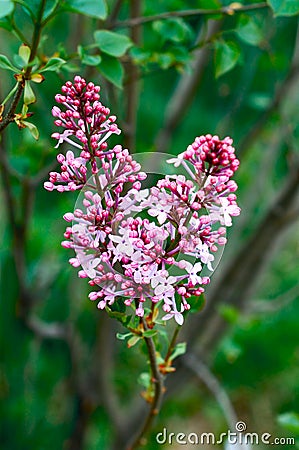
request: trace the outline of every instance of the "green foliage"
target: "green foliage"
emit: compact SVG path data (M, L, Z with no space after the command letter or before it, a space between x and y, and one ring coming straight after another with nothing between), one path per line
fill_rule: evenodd
M219 77L233 69L240 60L241 53L240 49L236 43L232 41L227 41L219 40L215 42L215 74L216 78L220 78Z
M297 0L267 0L268 3L273 10L275 16L290 16L299 14L299 5Z
M240 16L236 30L238 37L246 43L254 46L258 46L263 42L264 38L263 31L261 26L254 17L246 15L240 15Z
M121 63L118 59L111 56L105 55L103 53L102 57L101 62L97 67L99 71L103 76L117 87L122 88L123 81L124 75L124 71L123 67Z
M17 72L18 70L19 69L15 67L5 55L0 55L0 68L13 71L13 72Z
M7 128L1 144L8 154L4 162L12 169L9 175L19 234L29 185L40 177L29 200L28 238L26 245L26 282L37 295L32 310L33 315L48 323L66 324L70 339L72 328L77 333L71 349L66 341L43 339L30 330L20 315L20 288L13 258L11 230L4 195L7 184L1 179L0 199L2 206L0 226L0 338L2 351L0 368L1 426L1 446L8 450L62 449L74 431L78 412L77 379L95 403L83 403L89 415L84 444L87 450L110 449L115 432L104 405L93 408L101 394L98 383L101 378L103 352L108 350L116 363L108 376L120 401L127 408L119 413L129 417L131 404L140 393L136 383L140 372L139 383L152 394L152 379L146 363L144 336L156 341L159 363L163 364L169 340L169 328L157 317L159 333L149 329L141 336L126 331L126 327L138 328L139 319L128 315L121 301L105 311L98 311L94 303L87 301L89 286L67 267L67 261L74 253L59 249L65 227L62 216L73 209L77 194L44 193L42 186L48 171L56 170L54 143L50 136L54 130L50 110L61 84L77 73L102 86L101 97L117 116L123 130L116 143L128 142L130 129L126 109L130 102L128 85L132 82L131 61L138 66L139 100L136 131L132 127L138 152L155 151L159 131L168 123L171 142L163 144L163 152L181 153L195 136L204 133L233 136L238 151L250 131L255 130L255 137L242 151L238 182L243 213L232 233L217 274L221 278L225 264L251 236L297 161L297 143L299 135L298 94L295 75L292 79L293 89L288 84L297 28L298 2L269 0L275 19L269 8L208 17L219 18L217 31L207 40L206 31L212 24L205 15L155 21L141 26L143 39L133 45L130 39L131 27L117 28L105 21L112 11L112 2L96 1L47 1L43 16L42 43L32 64L32 78L26 81L26 90L16 111L21 128L12 123ZM199 315L188 318L186 326L195 318L194 334L210 323L212 327L222 316L229 326L219 345L217 352L207 355L219 380L231 395L238 413L246 413L254 424L259 416L263 433L266 424L274 434L298 433L298 316L298 230L296 225L283 241L283 246L276 255L266 255L273 262L261 271L260 283L247 302L245 312L229 304L229 297L223 290L222 305L207 321L200 320L204 302L209 306L209 296L190 299L191 311ZM0 1L1 55L1 102L5 103L4 116L18 87L14 78L28 63L28 48L19 45L26 41L30 46L40 4L38 0L24 2ZM195 420L201 426L226 427L216 402L209 393L198 389L192 381L182 383L178 367L174 396L172 390L157 427L167 425L176 431L182 423L191 429ZM206 55L190 97L188 109L179 109L180 120L171 122L176 91L194 73L189 67L200 47ZM160 2L143 2L142 16L194 8L219 9L222 5L217 0L207 1L164 0ZM116 21L129 20L129 2L123 2ZM185 344L178 344L171 355L171 361L185 352ZM102 319L108 315L107 339L101 341ZM284 86L283 98L273 107L278 86ZM157 449L154 432L146 445L149 450ZM118 337L134 347L130 350L114 337L119 330ZM255 128L266 114L267 119L260 131ZM31 85L35 81L40 81L39 72L45 75L44 83ZM240 288L240 305L244 293ZM74 352L78 357L77 361L72 360ZM277 241L273 234L273 249ZM211 289L217 277L211 279ZM248 273L249 280L256 274Z
M169 359L172 361L176 358L180 356L185 354L186 352L187 347L185 342L181 343L177 343Z
M4 17L12 13L14 9L14 2L11 0L1 0L0 5L0 18Z
M57 71L67 62L61 58L55 57L53 57L48 60L45 66L43 66L40 70L39 68L39 72L53 71Z
M193 34L190 27L183 20L179 18L171 18L173 19L159 20L153 23L153 30L159 34L162 43L168 41L181 44L182 43L189 42Z
M107 6L105 0L99 0L95 1L91 0L64 0L63 4L63 8L68 11L85 15L91 17L103 20L107 17Z
M126 52L132 45L131 40L127 36L105 30L97 30L94 34L95 41L101 51L111 56L118 57L123 56Z
M78 54L82 62L82 64L92 66L98 66L102 59L100 55L89 55L82 46L78 46Z

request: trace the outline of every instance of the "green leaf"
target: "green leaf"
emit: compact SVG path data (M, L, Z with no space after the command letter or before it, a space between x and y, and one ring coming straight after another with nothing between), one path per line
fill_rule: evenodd
M88 55L85 51L85 50L82 46L78 46L78 53L81 60L83 64L89 65L92 66L96 66L100 63L102 59L101 56L97 55Z
M267 0L267 2L272 9L276 17L279 16L291 16L299 14L299 4L298 0Z
M121 64L117 58L111 57L107 55L102 55L102 59L101 63L97 67L101 74L112 83L119 88L123 88L122 87L124 72L123 68Z
M39 72L52 71L56 71L60 69L62 65L63 65L67 62L66 61L60 58L56 57L49 59L45 66L41 69L40 68Z
M239 19L238 24L236 31L237 34L241 40L250 45L257 46L262 42L264 38L262 30L259 26L254 18L250 16L246 15L241 15Z
M138 378L138 383L142 386L147 389L151 386L151 376L148 372L144 372L140 374Z
M151 58L151 54L150 52L135 46L131 48L129 53L135 64L143 65L149 62Z
M73 12L102 20L106 19L107 15L107 6L105 0L66 0L63 5L64 9Z
M119 57L125 54L128 49L133 45L131 40L125 35L105 30L97 30L94 34L94 38L99 48L102 52L106 53L111 56Z
M34 124L31 123L26 121L22 121L22 123L29 131L35 140L38 140L39 138L39 132L37 128Z
M164 53L157 53L154 55L157 63L163 70L165 70L172 66L174 64L175 60L174 56L170 52L166 52Z
M18 53L23 62L23 64L27 65L28 64L31 52L31 50L29 46L25 44L22 44L19 48L19 49Z
M236 65L240 57L241 53L239 48L236 43L232 42L216 41L215 46L216 50L215 53L215 74L216 78L218 78L229 71L233 69Z
M185 354L186 352L186 343L184 342L182 343L178 343L175 347L169 359L172 361L173 360L179 356Z
M294 412L288 412L282 414L278 416L277 420L279 424L287 430L291 432L299 435L299 414Z
M9 0L0 0L0 18L4 17L12 13L14 9L14 5L13 1Z
M0 68L13 71L14 72L18 72L18 68L15 67L5 55L0 55Z
M143 334L144 337L149 338L150 338L156 335L157 334L157 330L146 330Z
M101 56L99 55L89 55L85 54L82 59L82 63L86 65L92 66L96 66L100 64L102 60Z
M130 348L134 346L141 338L140 336L135 335L133 336L129 339L127 344L128 348Z
M3 17L5 18L0 19L0 28L6 29L8 31L12 31L13 28L11 23L8 17Z
M201 296L191 296L188 301L189 305L190 303L190 308L189 312L194 313L201 311L205 304L205 296L203 295L199 295Z
M160 36L163 42L167 41L171 41L177 43L181 43L189 39L192 35L191 31L186 23L180 18L170 18L172 19L160 20L153 23L153 28Z

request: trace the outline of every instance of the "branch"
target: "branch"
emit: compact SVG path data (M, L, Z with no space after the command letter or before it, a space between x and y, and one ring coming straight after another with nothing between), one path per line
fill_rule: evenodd
M40 41L42 26L42 19L44 11L46 4L46 0L41 0L40 6L34 28L31 47L31 50L27 68L24 75L24 79L29 79L33 68L33 66L29 64L33 61L36 55L38 47ZM14 119L15 113L23 92L24 88L24 83L19 81L18 87L11 104L9 110L0 123L0 134Z
M15 112L21 98L23 91L24 88L23 83L19 82L18 87L11 104L9 110L0 123L0 134L9 124L9 123L13 122L15 117Z
M204 363L197 358L194 354L190 353L183 356L181 360L182 364L186 367L198 377L203 382L213 395L218 403L222 410L228 426L231 430L235 429L235 425L237 422L238 418L231 401L225 390L221 385L218 380Z
M159 152L165 152L169 144L173 132L182 120L193 100L196 91L200 82L206 65L208 61L209 48L204 43L210 40L215 33L217 33L221 25L221 21L211 20L207 23L207 29L200 33L197 40L199 42L204 42L201 47L193 52L194 59L191 63L191 68L190 72L185 72L182 76L167 106L165 114L165 122L156 139L156 150Z
M160 410L164 393L164 376L160 373L156 355L156 351L154 342L152 338L144 337L149 356L150 365L152 374L152 382L154 385L154 396L152 400L151 406L149 410L145 421L141 429L137 435L131 443L126 446L126 450L134 450L139 448L139 446L143 445L145 440L145 436L150 429L155 418ZM143 324L145 331L147 328L146 323L143 318Z
M84 450L85 446L85 435L91 411L88 403L85 403L85 400L80 393L77 393L76 415L75 422L75 426L72 434L70 438L67 442L67 447L66 445L67 450Z
M256 3L249 5L245 5L235 4L235 6L231 6L231 5L217 9L192 9L186 10L165 12L160 14L150 16L138 17L122 21L117 22L111 27L114 28L133 27L131 26L142 25L150 22L176 17L186 17L211 15L232 15L235 13L255 10L269 8L269 6L265 1L260 3Z
M123 0L116 0L114 5L113 6L111 13L106 22L106 27L109 29L114 28L116 21L117 18L122 6Z

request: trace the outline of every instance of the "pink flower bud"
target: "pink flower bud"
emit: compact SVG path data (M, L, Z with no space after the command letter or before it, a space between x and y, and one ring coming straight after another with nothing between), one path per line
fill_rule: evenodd
M54 183L49 182L45 182L44 184L44 188L49 191L53 191L55 188L53 184Z
M70 222L72 222L74 220L74 216L73 213L65 213L63 217L65 221Z

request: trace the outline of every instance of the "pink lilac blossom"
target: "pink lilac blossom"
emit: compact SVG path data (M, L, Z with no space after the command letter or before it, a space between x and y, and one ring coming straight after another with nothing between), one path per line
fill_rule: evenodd
M64 129L62 133L56 133L52 135L58 142L57 147L64 142L77 149L77 155L70 151L57 157L62 172L51 172L49 180L43 186L48 190L68 191L81 190L78 207L71 213L66 213L63 218L70 223L64 235L63 247L73 249L77 254L68 261L79 270L79 277L89 278L89 284L96 289L89 294L90 300L96 301L99 309L111 308L118 301L134 309L137 316L142 317L157 306L163 311L162 320L174 319L181 326L184 320L184 312L189 310L191 296L201 296L210 278L201 274L204 267L212 272L215 252L226 243L226 227L232 226L232 217L240 214L235 193L237 186L231 178L239 165L230 137L221 140L218 136L207 135L198 137L184 152L167 162L177 167L181 164L187 175L167 175L150 189L142 189L142 182L147 176L129 153L119 145L109 149L106 141L111 134L119 134L115 116L110 115L110 110L100 103L99 87L76 75L73 83L69 81L62 87L62 93L54 97L62 108L54 107L55 125Z

